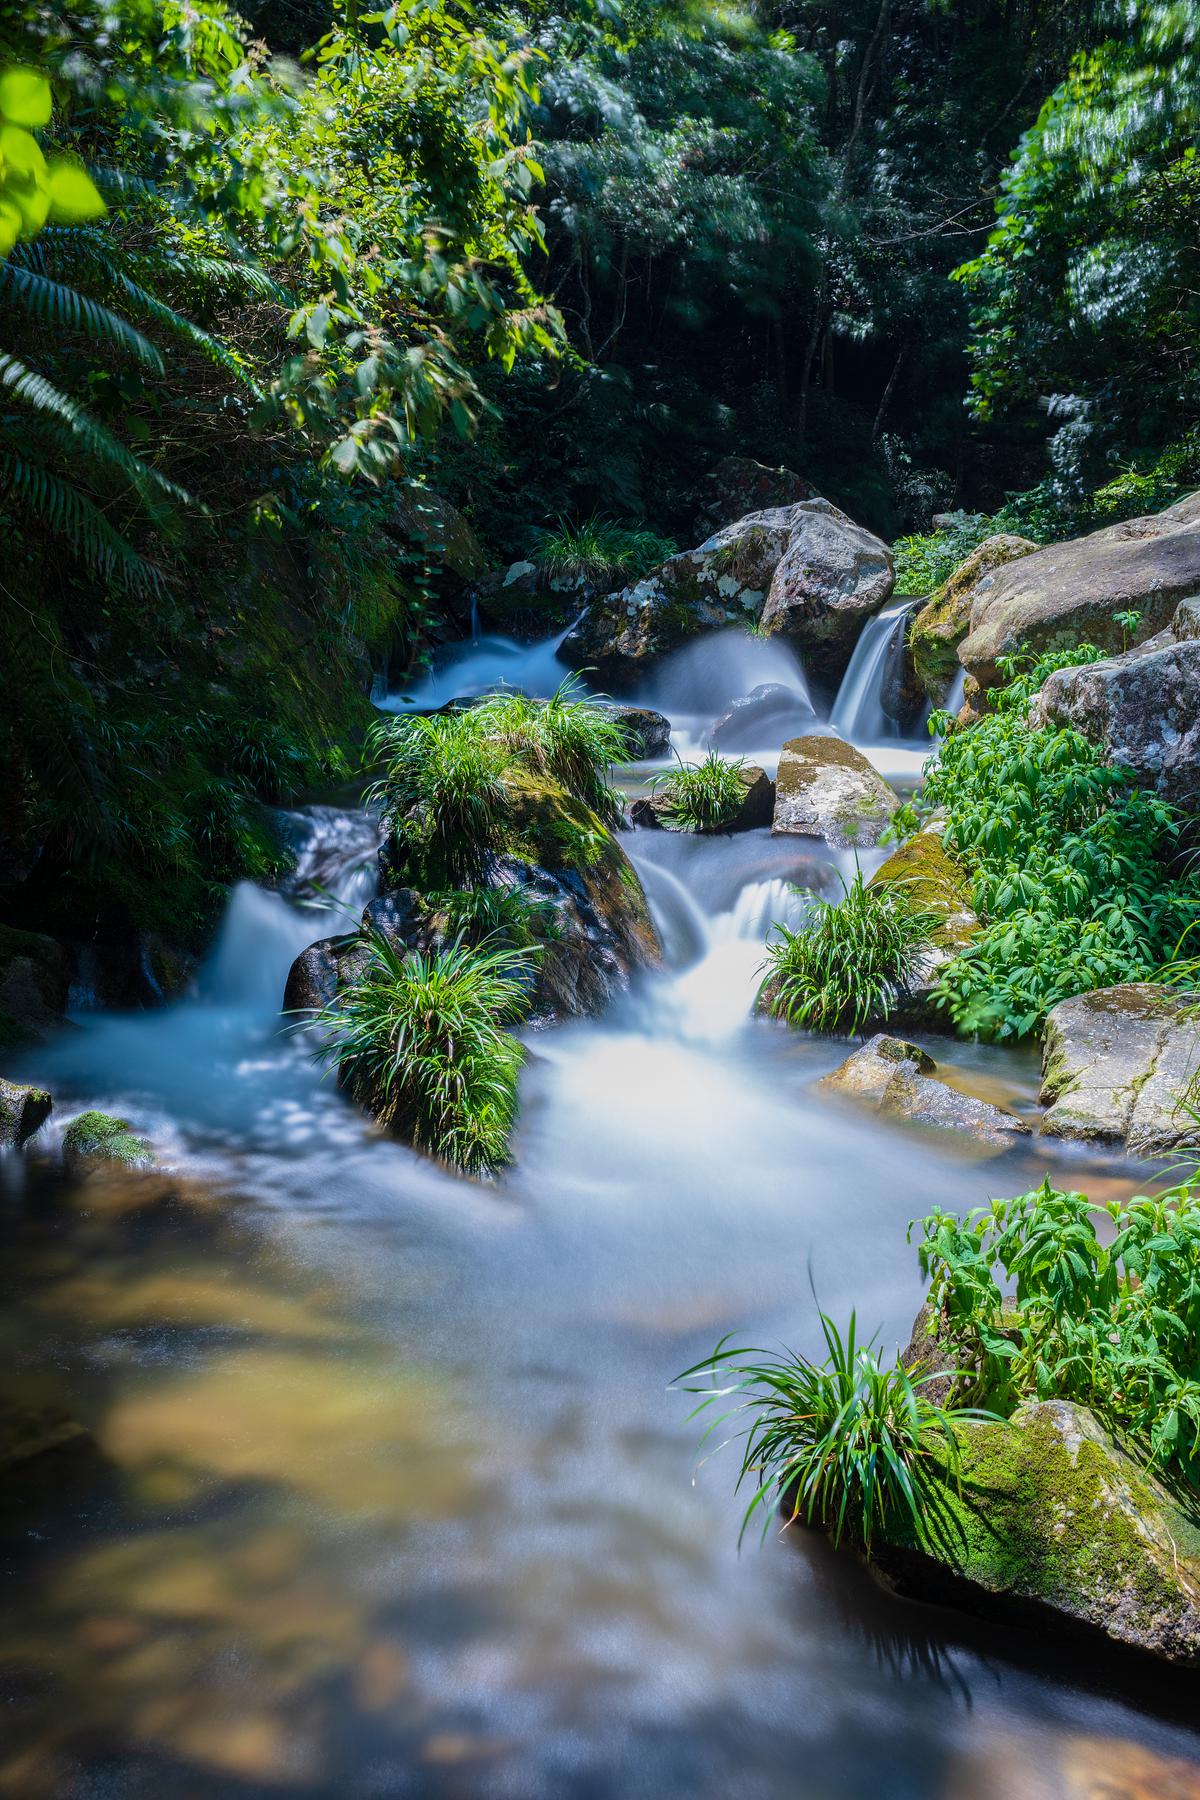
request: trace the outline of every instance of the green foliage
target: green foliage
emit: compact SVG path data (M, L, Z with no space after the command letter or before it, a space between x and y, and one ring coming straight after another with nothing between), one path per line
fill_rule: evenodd
M991 696L991 709L967 732L953 732L927 770L917 815L945 811L944 840L963 860L973 879L974 906L985 928L942 973L938 998L960 1030L991 1038L1021 1038L1035 1031L1056 1001L1090 989L1152 977L1196 909L1200 896L1190 878L1170 880L1163 867L1179 831L1178 815L1164 801L1135 787L1126 772L1106 764L1100 749L1070 727L1028 725L1028 704L1052 669L1098 660L1103 652L1086 645L1069 652L1003 659L1009 685Z
M754 1489L742 1522L742 1536L756 1514L762 1513L764 1536L781 1502L788 1522L799 1520L828 1530L837 1544L845 1536L869 1553L875 1533L904 1520L919 1529L932 1495L959 1471L956 1423L983 1415L974 1409L947 1409L933 1404L922 1391L925 1378L914 1378L899 1360L886 1367L872 1342L859 1344L853 1313L845 1338L823 1312L820 1317L828 1356L820 1365L795 1352L730 1347L725 1337L711 1356L676 1378L687 1392L705 1395L689 1417L719 1408L701 1442L721 1431L743 1440L738 1485ZM699 1374L711 1377L711 1387L690 1385Z
M489 941L522 951L542 944L560 935L553 903L532 896L522 888L479 888L428 891L423 897L431 912L445 914L452 935L476 947Z
M147 1141L139 1137L128 1122L93 1108L77 1115L66 1128L62 1146L67 1154L84 1158L98 1158L133 1168L148 1167L154 1160L153 1146Z
M676 542L649 529L623 525L596 513L577 526L560 519L556 528L543 528L536 536L532 559L551 576L614 586L637 579L678 551Z
M526 1014L533 977L529 953L509 947L471 948L461 939L431 954L407 951L370 927L363 933L368 954L364 970L343 985L313 1023L326 1036L316 1054L336 1066L341 1082L401 1136L423 1150L468 1173L492 1171L507 1160L509 1136L517 1115L519 1078L525 1050L506 1028Z
M685 763L677 756L678 768L650 778L647 786L666 801L666 819L677 829L701 833L719 832L732 822L746 801L746 787L741 775L745 759L729 760L716 751L709 751L700 763Z
M909 1230L918 1229L922 1270L932 1281L930 1297L940 1342L948 1347L960 1371L955 1391L1008 1412L1024 1396L1071 1399L1087 1406L1170 1479L1194 1490L1200 1483L1200 1205L1193 1178L1153 1197L1096 1205L1080 1193L1058 1191L1048 1181L1015 1199L996 1200L961 1219L937 1209ZM1097 1235L1096 1220L1106 1220L1106 1243Z
M869 1023L888 1018L898 990L908 983L942 920L918 903L902 881L868 884L859 869L848 887L841 877L842 899L831 902L812 895L812 918L796 931L775 923L776 940L768 942L764 968L771 1012L797 1029L860 1034Z
M911 535L898 539L893 546L896 594L924 596L931 594L943 585L972 551L986 538L1001 528L991 519L981 516L961 515L961 521L952 527L921 535Z
M498 693L471 709L472 728L494 741L526 767L553 780L610 824L620 815L620 803L608 784L614 765L629 758L629 741L624 725L606 709L590 701L579 677L567 676L547 701L535 701L517 693Z

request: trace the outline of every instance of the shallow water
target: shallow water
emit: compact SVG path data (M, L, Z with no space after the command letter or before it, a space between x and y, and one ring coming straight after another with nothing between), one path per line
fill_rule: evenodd
M0 1795L82 1799L268 1796L694 1797L727 1800L1200 1795L1194 1684L1117 1665L1086 1650L896 1601L812 1534L790 1530L739 1550L732 1452L697 1465L696 1430L670 1380L732 1330L743 1342L818 1347L817 1305L903 1343L922 1291L906 1222L936 1203L959 1208L1031 1184L1047 1165L1097 1192L1130 1192L1137 1172L1024 1143L998 1157L831 1106L811 1086L844 1052L748 1016L768 922L803 914L795 885L831 892L846 859L762 832L701 842L648 831L627 838L659 920L669 967L641 982L605 1017L532 1037L513 1169L494 1185L460 1181L379 1136L341 1100L276 1013L290 957L341 920L304 904L325 895L359 907L371 890L375 828L364 814L300 818L301 870L289 897L239 889L197 998L153 1015L89 1017L28 1065L53 1083L61 1105L110 1104L155 1135L168 1170L64 1183L52 1145L0 1165L10 1258L0 1277L0 1343L18 1392L63 1401L94 1433L104 1461L5 1527ZM1031 1057L942 1044L960 1083L1029 1111L1038 1087Z

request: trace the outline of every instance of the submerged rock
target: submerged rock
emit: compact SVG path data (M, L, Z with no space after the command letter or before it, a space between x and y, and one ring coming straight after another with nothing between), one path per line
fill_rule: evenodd
M927 696L939 705L959 668L958 647L968 632L974 599L987 593L995 570L1037 550L1038 546L1031 540L1014 534L997 534L982 541L921 607L910 623L908 644L916 676Z
M1048 1107L1040 1128L1047 1135L1120 1146L1135 1154L1156 1155L1194 1144L1198 1127L1183 1107L1200 1065L1200 1030L1194 995L1151 983L1131 983L1088 992L1060 1002L1049 1013L1044 1034L1042 1103Z
M814 709L800 691L783 683L765 683L756 687L748 694L737 699L715 721L708 732L707 741L710 746L728 754L778 743L815 717Z
M873 1037L842 1064L818 1082L818 1087L867 1103L881 1115L967 1135L977 1141L1008 1148L1015 1137L1030 1132L1025 1121L978 1098L956 1091L936 1076L937 1063L915 1044L881 1033Z
M971 1422L958 1427L962 1482L948 1479L920 1533L896 1515L872 1552L885 1575L904 1593L1064 1628L1085 1627L1114 1641L1186 1667L1200 1666L1200 1532L1158 1483L1117 1445L1087 1409L1062 1400L1024 1402L1008 1423Z
M14 1083L0 1078L0 1147L21 1147L33 1136L49 1116L52 1109L52 1098L49 1092L33 1086Z
M106 1162L118 1164L127 1168L147 1168L155 1161L153 1148L148 1141L137 1136L129 1122L97 1110L89 1110L77 1116L67 1127L63 1140L64 1156L72 1163Z
M1177 639L1169 632L1124 655L1089 665L1059 670L1048 678L1031 706L1030 719L1036 725L1069 725L1103 748L1106 760L1131 772L1139 785L1190 811L1200 811L1200 638ZM1189 629L1196 615L1189 606L1183 625Z
M1124 521L1070 542L1051 545L995 571L977 591L972 603L969 633L959 647L959 657L976 686L968 689L968 698L999 683L998 658L1027 646L1038 651L1090 642L1115 653L1125 649L1126 633L1114 615L1133 609L1141 614L1136 641L1149 637L1166 627L1180 601L1200 593L1200 492L1157 514Z
M885 544L822 499L752 513L719 530L696 549L677 554L634 585L594 602L563 641L560 653L572 666L596 668L604 681L618 686L632 682L656 660L700 634L739 623L781 633L795 643L820 677L831 681L843 672L862 624L886 602L892 586L892 560Z
M813 735L792 739L784 745L779 761L772 832L821 838L834 847L876 845L900 804L898 797L861 752L838 737Z

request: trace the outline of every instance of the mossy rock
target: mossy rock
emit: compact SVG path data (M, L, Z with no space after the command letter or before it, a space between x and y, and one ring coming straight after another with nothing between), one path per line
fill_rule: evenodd
M772 828L774 835L797 835L821 838L834 847L871 847L879 841L899 806L898 797L861 751L838 737L812 734L788 740L779 758Z
M935 942L942 948L959 952L980 932L979 922L972 908L972 884L966 872L944 843L941 833L936 828L926 827L895 850L870 878L869 886L891 884L902 885L914 902L938 917L941 922L934 933Z
M68 1159L86 1161L94 1159L118 1164L128 1168L146 1168L154 1162L154 1151L150 1143L137 1135L128 1122L98 1110L89 1110L77 1116L66 1129L63 1141L64 1152Z
M0 924L0 1052L43 1040L63 1022L68 996L67 958L63 947L50 937Z
M977 584L991 571L1038 549L1034 542L1014 534L997 534L980 543L918 611L909 626L909 647L918 680L930 698L940 704L948 685L959 670L957 648L969 629L972 602Z
M23 1084L12 1083L0 1078L0 1146L21 1147L40 1127L52 1110L52 1097L46 1090Z
M946 1481L919 1531L894 1520L876 1554L881 1568L902 1591L1089 1631L1184 1666L1200 1667L1200 1531L1152 1478L1118 1446L1088 1410L1063 1400L1024 1402L1008 1423L971 1422L958 1428L962 1482Z

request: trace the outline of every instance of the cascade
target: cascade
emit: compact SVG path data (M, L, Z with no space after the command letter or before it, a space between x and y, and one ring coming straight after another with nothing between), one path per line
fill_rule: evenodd
M853 743L873 743L902 737L900 721L885 709L889 686L899 674L904 651L906 623L916 603L911 597L895 601L864 625L834 703L830 724L844 737Z

